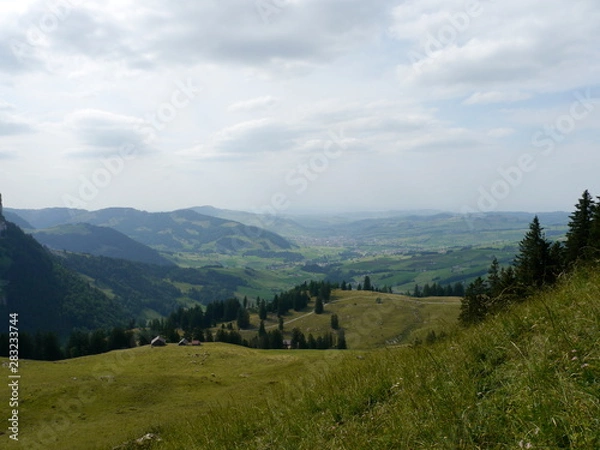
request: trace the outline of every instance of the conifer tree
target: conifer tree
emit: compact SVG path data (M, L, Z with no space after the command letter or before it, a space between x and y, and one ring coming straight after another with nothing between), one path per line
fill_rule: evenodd
M590 230L590 236L589 245L591 248L591 252L593 257L598 258L600 255L600 197L597 197L597 202L595 202L592 208L592 214Z
M516 256L514 265L517 282L526 290L532 287L540 287L552 279L551 274L548 270L550 244L546 239L537 216L535 216L529 227L529 231L525 235L523 239L519 244L520 253Z
M337 336L337 349L347 349L347 344L344 330L339 330Z
M320 296L318 296L315 303L315 308L314 310L315 314L322 314L324 310L323 301Z
M462 299L459 320L464 324L471 324L479 322L484 319L488 312L490 299L488 285L480 276L474 282L470 283L465 292L465 297Z
M592 218L594 211L594 201L589 193L586 189L575 206L576 210L570 216L569 229L566 235L565 250L565 262L568 266L574 263L579 259L585 260L589 258L590 252L589 248L592 225Z
M363 287L363 291L364 290L370 291L373 290L373 287L371 283L370 277L368 275L364 277Z
M259 313L259 319L262 320L266 320L267 316L267 310L265 300L263 299L264 300L260 300Z
M304 335L299 328L294 328L292 331L291 344L291 348L294 349L302 349L307 347L306 339Z
M499 262L495 256L492 261L491 265L488 271L488 275L487 280L489 285L490 291L490 296L495 297L502 292L500 280L500 269Z
M244 308L240 308L238 311L236 320L238 329L245 329L249 327L250 325L250 316L248 310Z
M258 333L259 338L264 336L267 334L265 328L264 321L261 320L259 328Z
M337 314L332 314L330 320L330 324L332 329L337 330L339 329L339 319Z

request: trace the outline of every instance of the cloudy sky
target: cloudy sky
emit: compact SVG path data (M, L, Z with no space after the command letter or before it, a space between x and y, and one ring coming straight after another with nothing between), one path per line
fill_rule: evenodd
M522 210L532 211L569 210L585 188L600 196L600 5L597 0L421 0L417 1L359 0L103 0L0 1L0 188L7 206L26 208L70 206L94 209L122 205L154 211L208 204L223 208L284 213L323 210L332 211L432 208L455 211Z

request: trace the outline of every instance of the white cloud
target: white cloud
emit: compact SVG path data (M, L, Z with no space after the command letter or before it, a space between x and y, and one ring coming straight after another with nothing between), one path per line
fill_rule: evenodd
M149 151L149 140L150 134L143 131L149 126L145 121L134 117L116 114L102 110L86 109L73 112L65 118L65 128L76 136L81 143L81 147L74 152L72 152L73 156L93 157L113 155L126 146L133 146L138 154L143 154Z
M227 109L231 112L250 112L268 109L268 108L272 107L278 103L278 99L272 96L265 96L247 100L241 101L231 104Z
M515 130L511 128L494 128L496 129L492 129L487 132L488 136L492 137L493 138L501 138L509 136L515 133Z
M532 97L531 94L519 92L511 92L490 91L486 92L476 92L470 96L470 97L463 101L463 104L470 105L497 103L510 103L528 99Z
M180 193L181 202L232 207L264 203L279 189L286 189L285 175L323 153L337 132L336 145L343 145L343 155L317 176L304 197L293 200L295 205L348 208L382 207L387 209L409 207L444 208L465 203L487 181L494 182L499 166L511 164L516 152L532 149L531 136L569 113L575 94L590 88L594 98L600 96L600 11L595 0L579 0L568 5L544 0L519 1L405 0L299 0L278 2L278 12L264 21L252 1L184 2L116 0L79 2L71 9L56 10L58 3L39 0L2 2L0 6L0 152L3 188L18 206L50 206L63 194L123 144L135 145L141 155L94 200L93 208L118 204L155 209L170 209L169 196L147 198L149 189ZM589 190L600 192L600 183L583 157L569 163L583 175L556 177L569 151L574 155L591 154L599 137L600 109L596 100L590 100L591 111L557 147L553 157L539 162L540 170L529 177L532 191L509 197L499 207L505 209L545 201L544 187L559 185L565 191L589 178ZM191 80L203 89L166 121L151 124L159 112L168 110L179 80ZM55 14L56 24L41 31L40 22Z
M465 11L465 2L411 1L395 9L395 23L390 34L408 45L405 60L399 64L398 70L403 82L436 88L457 96L478 92L561 91L567 86L573 88L588 83L595 83L600 73L600 49L596 44L600 38L600 11L593 0L584 0L572 5L574 9L565 10L563 4L538 1L528 2L508 0L502 4L480 0L479 14L469 16ZM587 69L584 73L579 69L585 65ZM468 20L458 20L459 15Z

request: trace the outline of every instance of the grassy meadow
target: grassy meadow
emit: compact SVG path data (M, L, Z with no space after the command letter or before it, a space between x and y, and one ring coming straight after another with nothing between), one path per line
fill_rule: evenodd
M242 405L250 405L270 395L273 387L293 379L309 365L326 357L328 361L340 360L344 352L302 351L260 351L219 343L208 343L199 347L181 347L170 344L162 348L142 347L56 362L20 361L20 426L19 445L13 445L6 435L0 437L4 442L0 448L47 449L109 449L148 432L159 432L164 429L176 427L178 422L192 424L199 421L216 410L235 408Z
M145 448L176 449L477 449L561 448L592 449L600 447L600 277L596 270L580 271L554 289L509 309L480 325L463 330L448 324L448 336L430 345L396 346L382 349L335 351L262 351L215 343L197 347L140 348L58 362L21 361L20 445L12 448L42 449L110 449L127 442L122 448L143 448L131 442L147 433L155 433L161 440L154 440Z
M403 295L378 293L369 291L349 291L333 290L332 301L325 304L324 313L317 315L312 312L313 303L306 310L298 312L292 311L284 316L284 339L290 339L292 330L298 327L307 337L310 332L316 337L335 330L331 330L331 315L337 314L340 327L344 330L349 349L365 349L380 348L387 345L407 344L417 339L424 339L429 331L441 332L457 322L460 306L460 297L443 297L411 298ZM252 328L241 332L242 336L248 339L256 335L260 321L257 314L252 314L250 319ZM265 327L268 331L278 326L278 319L271 314L265 322Z

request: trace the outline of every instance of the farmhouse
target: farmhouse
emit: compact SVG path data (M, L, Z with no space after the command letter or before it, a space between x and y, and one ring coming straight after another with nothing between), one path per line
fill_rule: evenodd
M152 347L159 346L164 346L166 345L166 341L163 337L159 336L156 336L153 340L152 338L151 345Z

